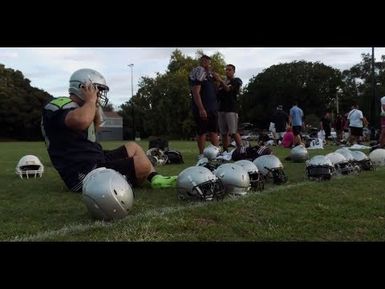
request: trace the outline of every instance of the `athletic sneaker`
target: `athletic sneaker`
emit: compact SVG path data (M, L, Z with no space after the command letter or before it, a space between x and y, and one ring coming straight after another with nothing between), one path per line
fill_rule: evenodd
M199 154L197 157L197 159L198 161L203 158L204 158L204 155L203 154Z
M177 176L163 176L159 174L157 175L156 175L152 178L151 183L152 188L172 188L176 187L176 184Z

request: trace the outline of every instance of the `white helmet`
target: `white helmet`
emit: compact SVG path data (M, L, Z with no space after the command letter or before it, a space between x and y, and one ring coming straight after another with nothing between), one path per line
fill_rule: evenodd
M69 93L74 94L80 98L80 99L84 100L84 96L81 87L91 82L99 89L98 95L98 100L101 106L106 106L108 102L107 93L109 91L109 87L107 86L105 78L99 72L92 69L84 68L86 69L80 69L74 72L71 76L69 82Z
M334 167L332 163L329 159L322 155L316 155L306 162L306 174L309 179L314 180L330 180L332 176L334 171Z
M259 172L257 167L252 161L248 160L240 160L233 163L239 165L245 169L248 172L250 180L252 190L257 190L262 191L264 188L264 180L262 176Z
M351 173L354 172L354 168L353 167L345 157L341 154L336 152L333 152L326 155L326 156L332 163L335 168L334 174L338 175L339 174L346 175Z
M203 152L204 157L206 157L209 161L212 160L216 159L220 152L219 148L213 145L209 145L211 146L206 147Z
M199 159L197 163L196 162L196 166L200 166L205 167L209 162L209 161L206 157L202 157L204 158Z
M83 181L83 186L82 190L83 200L92 216L97 219L107 220L118 219L126 217L133 204L134 199L134 195L131 187L126 180L126 178L118 172L112 169L106 169L105 166L94 170L87 174Z
M372 162L366 154L362 152L357 150L358 151L351 151L351 153L356 163L360 166L362 170L374 170L374 167Z
M36 178L36 176L42 177L42 175L44 171L44 167L39 158L34 155L24 155L19 161L16 167L16 174L20 176L20 178L26 177L28 179L30 176Z
M247 194L251 187L249 175L247 171L242 167L234 163L228 163L220 165L216 170L215 174L222 182L225 188L225 192L235 195L243 195Z
M277 184L282 184L286 182L287 182L287 177L284 172L283 169L283 165L279 159L279 158L274 155L262 155L254 160L253 162L257 167L259 171L266 179L268 178L272 178L274 183Z
M159 166L163 165L167 163L168 157L164 152L164 151L158 148L152 148L148 150L147 150L146 154L150 160L154 167L155 166Z
M177 180L177 196L181 199L187 199L203 201L209 201L223 199L225 192L223 184L210 170L204 167L197 166L193 166L185 169L178 175Z
M350 149L344 148L340 148L335 151L337 153L338 153L342 154L346 159L347 161L352 162L354 161L354 158L352 154L352 151L348 150Z
M385 166L385 149L379 148L374 150L369 154L369 158L372 162L374 166Z
M298 145L291 149L290 153L290 157L293 162L305 162L309 157L308 150L302 145Z

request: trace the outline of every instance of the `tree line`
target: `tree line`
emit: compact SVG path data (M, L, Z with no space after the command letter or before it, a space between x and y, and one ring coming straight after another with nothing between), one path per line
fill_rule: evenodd
M283 105L286 111L290 108L294 99L298 99L300 107L304 110L306 123L317 126L320 118L327 110L336 113L337 105L336 101L338 96L338 103L339 111L343 114L349 110L353 102L357 102L373 126L379 128L379 98L385 94L384 82L385 78L385 56L381 56L381 61L376 62L374 68L375 80L372 71L372 59L370 54L362 54L361 62L346 70L342 71L319 62L294 61L270 66L250 79L242 88L239 98L239 112L240 122L250 122L261 128L267 128L272 113L278 104ZM142 77L138 84L139 89L131 99L120 106L117 112L123 117L123 122L126 138L132 133L133 127L140 136L144 138L152 135L163 136L174 139L188 139L195 135L195 127L191 112L191 101L190 88L188 82L188 74L195 66L199 65L199 59L203 52L199 49L194 57L186 56L178 49L172 52L167 69L164 73L157 73L155 77ZM0 63L0 139L8 138L25 140L42 139L40 128L40 119L42 106L52 96L43 90L29 86L31 81L24 77L21 71L6 68ZM226 62L222 54L218 52L212 56L213 70L223 74ZM110 104L109 110L113 109Z

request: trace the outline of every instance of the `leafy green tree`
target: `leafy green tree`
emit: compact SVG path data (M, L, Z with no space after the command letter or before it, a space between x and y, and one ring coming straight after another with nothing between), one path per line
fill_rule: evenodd
M190 88L188 82L188 75L193 68L199 65L199 59L203 52L197 51L195 59L191 57L183 55L181 51L177 49L171 55L169 63L166 72L163 74L158 73L154 78L142 77L139 86L138 92L127 102L121 106L121 114L124 120L124 125L132 127L134 122L137 131L144 137L152 135L165 136L172 138L190 138L194 133L195 126L191 112L191 101ZM220 53L216 53L212 56L212 67L214 71L223 72L225 65L223 57ZM135 118L133 123L133 115Z
M326 110L333 109L333 104L336 96L337 88L342 85L341 71L317 62L293 61L295 62L274 65L266 69L261 73L251 79L244 89L240 99L240 117L242 121L255 123L259 128L267 128L271 119L271 115L277 105L282 104L287 112L292 105L294 100L298 100L299 106L303 109L305 116L313 114L321 117Z
M375 62L374 69L375 67L375 99L373 99L373 84L372 61L371 54L361 54L362 58L361 62L355 65L348 70L343 71L344 91L345 96L342 103L343 107L349 110L352 102L357 102L363 112L371 123L371 126L379 127L380 98L385 94L385 89L383 85L385 78L385 57L381 56L381 61Z
M7 68L2 64L0 64L0 138L9 138L25 140L34 140L42 138L40 129L41 111L44 103L52 96L43 90L31 87L30 80L24 77L21 71Z

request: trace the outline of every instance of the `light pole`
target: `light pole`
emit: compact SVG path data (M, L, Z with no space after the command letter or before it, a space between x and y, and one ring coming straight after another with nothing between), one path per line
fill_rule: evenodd
M132 116L133 132L133 139L134 141L136 137L135 120L134 108L133 95L133 68L134 64L132 63L128 65L131 69L131 94L132 110Z
M376 119L377 119L376 116L377 111L376 110L376 79L375 66L374 47L372 47L372 91L372 96L369 108L370 114L370 125L376 127L378 127Z
M339 114L339 96L342 92L343 91L338 85L336 95L336 113Z

